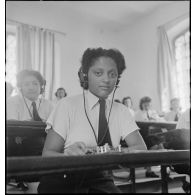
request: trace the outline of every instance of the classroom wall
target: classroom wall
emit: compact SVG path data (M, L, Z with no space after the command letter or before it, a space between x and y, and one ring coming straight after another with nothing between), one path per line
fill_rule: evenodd
M67 10L65 18L59 7L59 12L55 12L46 6L41 6L39 1L37 6L37 2L34 6L27 6L22 4L18 5L7 2L6 5L6 18L33 25L39 26L44 28L55 29L62 32L66 32L66 35L57 34L55 36L58 48L60 48L60 53L56 54L61 60L61 67L56 66L56 70L59 74L57 81L60 86L64 87L69 95L73 95L82 92L78 78L77 72L80 66L80 63L84 50L89 47L103 47L107 48L111 47L115 47L114 38L112 38L111 32L107 32L103 29L97 29L91 20L85 17L85 23L71 10Z
M162 7L158 9L136 22L131 26L119 35L119 43L123 44L123 49L126 60L127 66L126 72L125 72L121 81L120 96L124 96L128 95L132 96L136 110L138 107L139 99L144 96L147 95L151 97L153 101L153 107L159 111L160 109L160 102L158 89L157 60L157 49L158 43L157 30L158 26L163 25L188 12L189 12L189 1L177 1L179 2ZM129 83L126 85L124 84Z
M6 16L7 18L47 28L56 29L60 31L66 32L66 36L58 34L56 39L62 52L59 54L62 63L61 67L57 67L59 74L59 85L64 87L69 95L79 94L81 90L78 80L77 72L79 68L82 55L86 48L91 47L117 48L124 54L126 61L127 68L122 77L119 88L116 93L116 98L120 99L124 96L129 95L133 98L135 108L138 109L138 101L142 96L149 95L153 100L153 105L158 111L160 107L159 102L159 97L157 85L157 42L158 44L157 35L157 27L187 12L189 2L181 2L171 5L162 7L143 18L137 21L132 25L125 29L121 29L118 31L113 32L103 28L99 28L92 23L94 22L87 18L86 19L84 24L78 16L77 18L71 10L67 13L68 17L63 17L63 12L54 13L45 6L35 6L27 7L17 6L6 3Z

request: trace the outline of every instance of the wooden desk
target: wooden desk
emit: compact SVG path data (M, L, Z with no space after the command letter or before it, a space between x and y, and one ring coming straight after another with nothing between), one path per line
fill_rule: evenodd
M6 155L9 156L22 156L37 155L41 155L46 135L45 129L46 125L45 123L37 121L23 121L7 120L6 123ZM17 137L21 137L22 139L22 144L16 144L15 138Z
M81 172L78 174L82 174L82 172L98 170L106 170L119 168L119 164L121 166L129 167L131 169L138 167L157 165L161 165L162 191L163 192L168 193L168 184L166 168L167 165L186 163L190 163L190 150L181 150L179 151L142 151L131 153L123 153L101 154L78 156L50 157L33 156L31 157L7 157L7 179L15 178L20 179L24 181L38 181L40 177L45 175L61 173L66 174L73 172ZM133 187L135 193L135 182Z
M29 157L7 157L7 177L9 178L17 176L23 176L21 177L30 176L40 176L49 174L62 173L68 173L78 171L95 170L99 169L101 170L110 169L114 169L119 167L119 165L136 168L137 167L161 165L177 164L184 163L189 163L190 159L190 150L167 151L163 151L157 150L159 151L142 151L130 153L110 153L90 155L77 156L51 157L33 156Z
M136 121L137 125L140 129L139 131L143 138L146 144L148 149L149 149L154 145L161 143L162 141L159 136L158 138L156 135L158 133L162 133L162 129L165 129L169 131L176 128L176 122L163 122L147 121L143 122L139 121Z
M171 130L176 128L177 122L164 122L148 121L143 121L145 122L141 121L136 121L136 123L140 129L147 129L152 126L152 127L161 128L166 128L167 130Z
M42 122L38 121L23 121L7 120L6 123L6 135L7 137L11 137L22 136L20 137L26 136L24 137L31 136L45 136L46 134L45 132L46 124Z

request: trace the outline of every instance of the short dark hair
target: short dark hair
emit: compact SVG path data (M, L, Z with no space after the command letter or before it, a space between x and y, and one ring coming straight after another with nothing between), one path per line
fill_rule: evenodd
M94 61L100 57L109 57L114 60L117 66L118 73L120 76L126 67L125 62L125 61L124 57L119 50L115 49L104 49L100 47L101 48L90 48L86 49L82 57L81 63L82 65L82 69L83 73L87 74L89 69L92 65Z
M63 90L65 94L64 98L65 96L66 98L67 94L64 88L62 87L60 87L60 89L59 87L55 93L56 98L57 96L58 91Z
M20 87L21 89L22 83L24 78L28 76L34 76L39 81L41 88L44 84L45 85L46 82L42 75L41 76L40 72L33 70L27 69L25 69L23 70L18 73L16 77L17 81L17 87Z
M180 101L180 99L178 98L173 98L170 100L170 104L171 103L174 101Z
M127 96L123 98L122 103L124 104L127 99L130 99L132 103L132 100L130 96Z
M122 102L118 99L114 99L115 102L120 103Z
M104 49L100 47L98 48L94 48L96 49L90 48L86 49L82 57L81 64L78 74L80 80L80 84L83 89L88 89L88 79L87 75L90 67L93 65L94 61L101 57L108 57L112 59L113 59L117 66L118 75L118 79L116 83L116 85L118 85L120 76L125 69L126 68L125 61L124 57L119 50L115 49Z
M152 100L150 97L146 96L140 99L140 101L139 106L142 111L143 109L143 105L142 107L143 103L150 103Z

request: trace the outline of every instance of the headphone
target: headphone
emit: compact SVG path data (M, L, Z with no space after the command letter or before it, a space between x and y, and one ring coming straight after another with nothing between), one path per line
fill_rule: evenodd
M79 69L78 74L80 82L81 87L84 89L88 89L88 77L86 73L84 73L82 65ZM120 75L119 75L116 82L115 87L118 88L119 86L118 85L120 81Z
M17 86L20 90L21 91L22 91L22 87L23 79L25 76L34 76L38 81L40 85L40 94L43 94L45 91L46 81L43 77L38 71L30 70L22 70L22 71L18 73L17 78Z
M45 92L45 87L46 87L46 80L45 79L43 79L43 82L41 86L40 94L43 94ZM43 77L42 77L43 78ZM41 84L41 83L40 84Z

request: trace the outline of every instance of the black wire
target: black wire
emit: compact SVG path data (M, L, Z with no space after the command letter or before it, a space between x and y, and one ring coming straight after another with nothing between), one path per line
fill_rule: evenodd
M98 141L97 137L95 133L95 131L92 124L91 123L91 122L87 114L86 108L86 104L84 90L83 88L83 94L84 106L85 114L92 129L96 140L97 145L98 145ZM86 174L84 174L79 184L75 186L74 192L78 193L77 192L77 191L81 186L83 183L86 176ZM117 88L117 86L116 86L113 93L111 104L111 106L108 117L108 122L107 124L109 124L109 121L111 111L113 103L114 95ZM109 129L109 125L107 127L107 128L106 132L101 140L100 144L101 143L106 134Z
M84 106L85 114L92 129L96 140L97 145L99 145L103 140L107 133L109 129L109 121L112 108L113 104L113 101L116 89L117 89L117 86L116 86L113 93L112 98L110 110L109 112L107 124L107 128L104 135L100 141L98 144L98 142L97 135L96 137L95 131L87 114L86 109L86 104L84 90L83 88L83 92Z
M85 97L84 90L83 88L83 92L84 106L85 114L92 129L96 140L97 145L98 143L98 141L97 137L95 133L95 131L88 116L86 110L86 104Z

